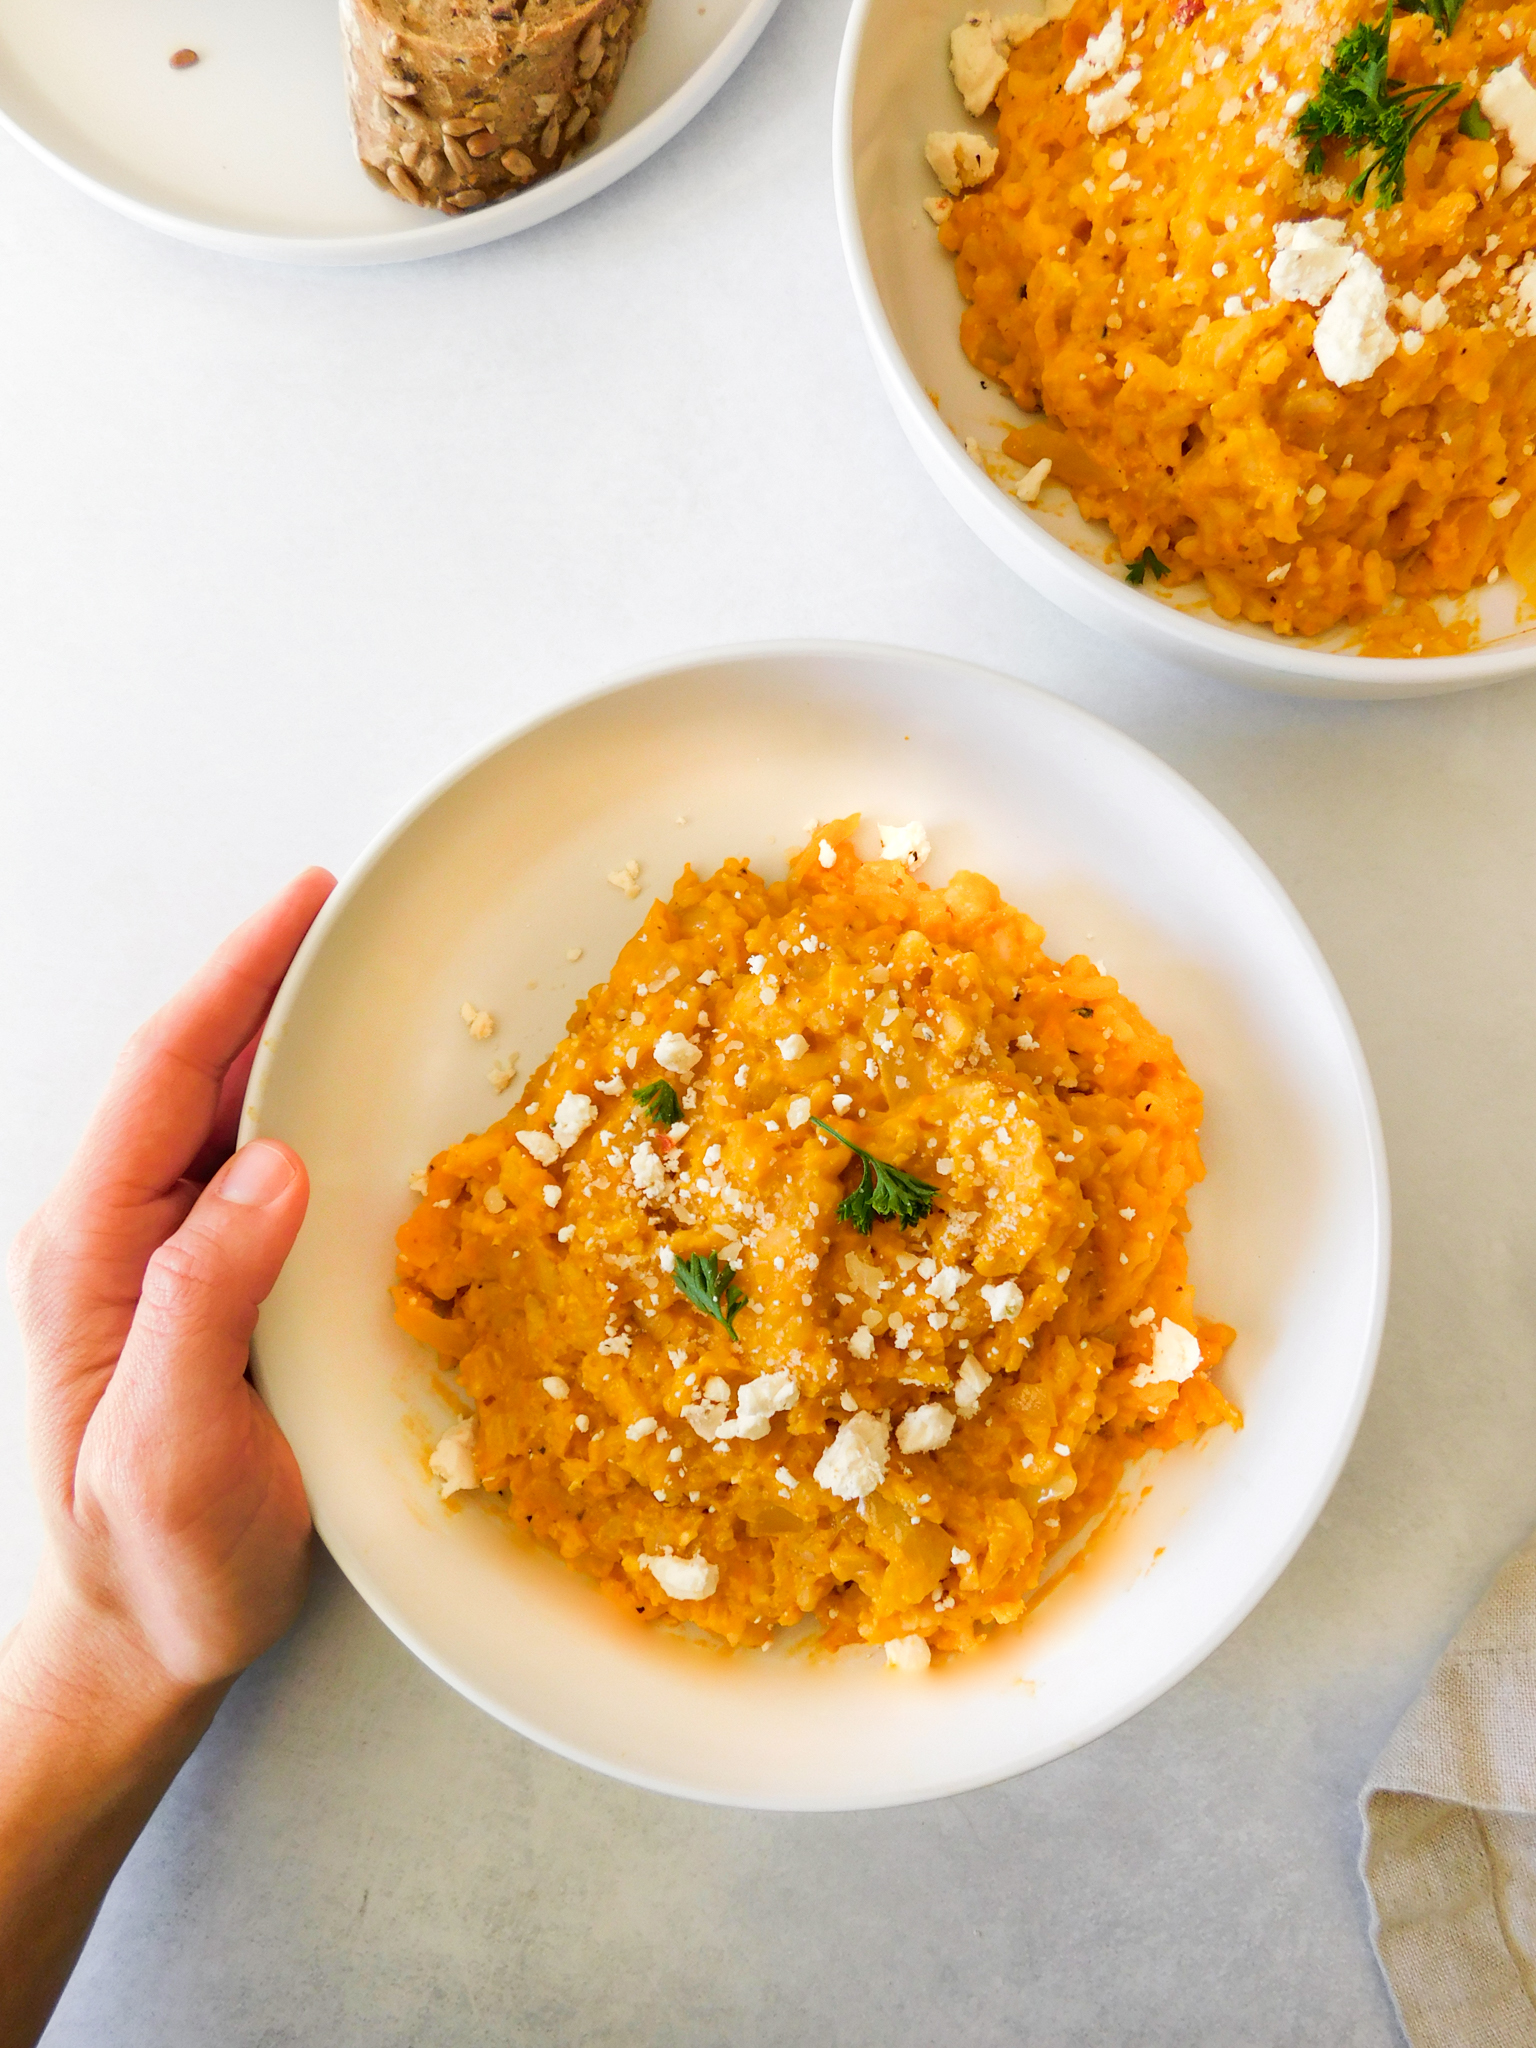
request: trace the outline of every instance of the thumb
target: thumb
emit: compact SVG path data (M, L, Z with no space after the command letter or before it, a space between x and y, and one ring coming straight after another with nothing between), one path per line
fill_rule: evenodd
M231 1390L244 1374L259 1305L270 1291L295 1240L307 1207L308 1181L302 1161L285 1144L258 1138L236 1152L204 1191L179 1229L152 1255L145 1270L137 1310L114 1377L113 1401L140 1413L171 1405L180 1430L209 1422L227 1406Z

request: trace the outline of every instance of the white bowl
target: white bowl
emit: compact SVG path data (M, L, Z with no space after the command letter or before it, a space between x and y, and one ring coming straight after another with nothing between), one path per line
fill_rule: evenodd
M527 191L458 218L411 207L375 186L355 157L346 107L338 10L334 0L133 0L70 0L69 6L0 0L0 124L77 186L138 222L221 252L283 262L348 265L417 259L480 245L542 222L604 189L670 140L720 89L760 35L779 0L654 0L594 147ZM203 61L184 72L170 69L169 53L190 44Z
M614 685L492 744L377 840L332 899L283 985L251 1084L243 1130L279 1134L304 1154L314 1182L310 1216L257 1333L258 1382L297 1451L321 1534L361 1594L406 1644L467 1697L549 1748L636 1784L722 1803L813 1811L938 1797L1038 1765L1113 1726L1165 1690L1217 1645L1274 1581L1321 1508L1353 1436L1374 1365L1387 1280L1389 1207L1371 1083L1337 990L1293 908L1240 837L1176 775L1125 737L1055 697L938 656L833 646L716 654ZM391 1323L392 1234L413 1205L406 1177L446 1142L488 1125L507 1105L487 1083L490 1060L515 1047L527 1073L560 1034L576 995L602 977L643 913L604 880L627 859L641 859L646 893L667 891L686 858L704 873L738 853L773 872L809 821L859 809L870 819L925 819L935 847L930 874L979 867L1046 924L1051 949L1099 957L1175 1041L1207 1093L1207 1183L1194 1194L1192 1252L1199 1302L1240 1329L1222 1379L1248 1418L1137 1473L1123 1514L1024 1627L916 1679L887 1670L876 1651L820 1661L790 1652L722 1654L627 1620L585 1579L531 1545L482 1497L444 1507L427 1481L423 1448L452 1417L430 1386L432 1359ZM458 1018L468 999L502 1020L497 1040L476 1045Z
M1345 628L1308 642L1217 617L1199 583L1169 594L1131 587L1107 525L1082 519L1064 488L1049 486L1041 503L1028 511L991 481L963 451L967 437L991 451L1021 418L1004 391L985 387L959 345L962 302L951 258L941 246L921 203L939 190L922 156L928 131L982 126L965 115L947 68L948 33L964 12L963 0L854 0L841 57L834 117L834 175L840 231L853 290L882 384L918 457L953 508L998 556L1044 595L1092 628L1227 679L1309 695L1387 698L1446 693L1536 671L1536 631L1517 629L1518 587L1510 576L1478 594L1482 645L1465 655L1421 658L1366 657L1347 649Z

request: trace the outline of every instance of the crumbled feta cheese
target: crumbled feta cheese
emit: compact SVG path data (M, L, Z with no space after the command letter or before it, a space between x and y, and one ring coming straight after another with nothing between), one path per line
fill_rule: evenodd
M553 1209L559 1205L561 1198L561 1189L555 1185L546 1185L543 1190L543 1198L547 1206Z
M487 1077L494 1090L499 1094L505 1092L515 1077L518 1066L518 1054L512 1053L488 1070Z
M654 1049L654 1059L665 1071L682 1078L689 1077L703 1058L702 1050L683 1034L675 1031L666 1031L661 1034Z
M1016 1281L1007 1279L991 1285L983 1285L980 1290L995 1325L1016 1318L1023 1309L1024 1297Z
M879 1266L871 1261L866 1261L857 1252L850 1251L845 1254L845 1264L851 1284L871 1300L877 1302L882 1291L894 1284L886 1279Z
M956 1290L970 1276L963 1268L947 1264L929 1276L929 1293L946 1309L953 1307Z
M1333 293L1316 325L1313 347L1320 366L1331 383L1343 387L1366 380L1397 351L1398 339L1386 320L1388 301L1383 274L1369 256L1358 250L1351 255L1345 277Z
M1518 488L1513 488L1496 496L1489 501L1489 512L1492 518L1497 521L1506 518L1520 499L1521 494Z
M1134 1328L1143 1327L1154 1319L1156 1312L1152 1306L1148 1306L1128 1317L1129 1325Z
M625 1433L627 1440L638 1441L656 1431L657 1425L654 1417L644 1416L638 1418L627 1427Z
M639 878L641 870L639 860L631 859L623 867L609 873L606 880L632 901L640 894Z
M954 1415L939 1402L931 1402L915 1408L902 1417L896 1432L898 1446L904 1453L917 1454L941 1448L949 1442L954 1426Z
M746 1088L751 1074L747 1063L743 1062L737 1069L734 1079L734 1085L739 1088Z
M535 1160L546 1166L554 1165L560 1155L560 1147L551 1135L535 1130L517 1132L517 1139Z
M423 1198L429 1193L427 1170L423 1169L411 1174L408 1184L411 1192Z
M630 1159L630 1177L637 1191L648 1200L659 1202L666 1196L666 1178L663 1163L649 1140L644 1140L633 1149Z
M950 70L967 111L973 118L982 115L991 104L1007 71L1007 55L1011 47L1027 39L1046 17L1042 15L1024 14L996 21L986 10L971 10L950 36Z
M542 1389L553 1399L562 1401L569 1398L570 1390L568 1383L558 1375L549 1375L541 1381Z
M499 1214L507 1208L507 1199L499 1186L493 1185L484 1192L483 1203L486 1210L493 1214Z
M790 1130L799 1129L811 1118L811 1102L808 1096L799 1096L791 1099L786 1112L786 1123Z
M861 1326L853 1331L848 1340L849 1351L855 1358L866 1361L874 1356L875 1345L872 1330Z
M880 825L881 859L901 861L914 871L924 865L931 853L931 847L922 821L914 820L902 825Z
M719 1438L735 1434L731 1428L731 1391L724 1380L712 1380L705 1387L705 1399L693 1403L682 1412L682 1417L696 1436L702 1436L709 1445ZM725 1393L716 1397L711 1394L711 1386L723 1386Z
M890 1426L885 1417L862 1410L850 1416L819 1460L813 1475L817 1484L843 1500L862 1499L877 1488L885 1477L888 1462Z
M1345 222L1329 218L1277 223L1275 234L1276 252L1268 271L1271 292L1275 300L1320 307L1345 277L1352 251L1344 244Z
M1116 7L1102 31L1089 37L1084 50L1073 66L1065 81L1065 91L1074 94L1084 91L1088 85L1110 75L1118 66L1125 55L1126 45L1121 9Z
M1152 1359L1138 1368L1131 1381L1132 1386L1143 1386L1158 1382L1184 1383L1198 1368L1201 1361L1199 1342L1194 1334L1168 1317L1163 1317L1155 1333Z
M808 1042L802 1034L796 1032L778 1040L777 1044L780 1055L786 1062L793 1062L803 1058L809 1049Z
M999 152L983 136L935 130L928 135L925 147L926 160L946 192L955 197L968 188L983 184L996 167ZM824 838L820 843L819 858L824 868L834 865L835 855Z
M983 114L992 102L1007 70L1007 42L988 12L970 12L950 35L950 69L966 110L973 117Z
M430 1471L437 1482L440 1495L444 1500L455 1492L474 1489L479 1484L474 1461L476 1418L471 1416L453 1426L440 1437L430 1457Z
M1032 466L1011 486L1013 496L1026 505L1035 503L1052 470L1052 458L1043 457Z
M494 1018L488 1011L480 1010L471 1002L466 1001L461 1007L461 1017L467 1027L471 1038L481 1042L494 1034L496 1028Z
M1536 92L1517 61L1492 73L1478 93L1478 102L1489 123L1506 138L1515 167L1527 170L1536 162Z
M1141 72L1129 72L1100 93L1089 95L1085 103L1089 133L1096 137L1106 134L1129 119L1134 110L1132 100L1141 83Z
M955 1546L951 1548L950 1560L951 1566L962 1566L971 1562L971 1552L961 1547Z
M766 956L762 954L753 954L748 957L747 963L749 971L754 975L760 974L766 963Z
M637 1561L641 1568L650 1571L663 1591L669 1598L680 1601L707 1599L715 1594L719 1578L718 1566L702 1557L682 1558L667 1554L655 1556L642 1554Z
M597 1091L616 1098L622 1092L624 1085L622 1078L616 1075L605 1079L596 1080L593 1084Z
M888 1665L906 1673L917 1673L929 1667L931 1655L927 1640L920 1634L886 1641L884 1648Z
M632 1348L632 1334L626 1330L621 1331L610 1328L609 1332L599 1343L596 1348L599 1355L629 1358Z
M568 1091L557 1106L552 1122L551 1134L561 1153L567 1151L590 1125L597 1120L598 1111L594 1102L586 1095Z
M927 196L922 202L924 210L936 226L941 226L948 220L953 209L953 199L947 194Z
M772 1417L793 1407L799 1399L799 1387L792 1372L782 1368L743 1383L737 1395L737 1417L730 1433L744 1440L759 1440L768 1434Z
M967 1357L956 1376L954 1395L957 1410L962 1418L968 1418L977 1412L981 1396L991 1383L992 1375L985 1370L974 1357Z

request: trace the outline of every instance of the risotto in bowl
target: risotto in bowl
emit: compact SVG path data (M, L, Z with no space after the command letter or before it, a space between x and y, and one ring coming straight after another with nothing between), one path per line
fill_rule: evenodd
M1011 14L865 0L851 22L839 95L839 201L849 265L884 382L927 467L978 532L1045 591L1090 621L1224 673L1304 690L1393 695L1465 686L1536 666L1536 178L1536 14L1426 0L1427 12L1361 9L1351 0L1079 0Z
M1126 1718L1207 1655L1271 1584L1316 1516L1351 1440L1373 1367L1386 1280L1387 1195L1371 1088L1339 996L1292 908L1231 827L1143 749L1055 697L937 656L803 646L713 656L628 680L512 733L444 780L367 853L324 910L280 994L252 1077L243 1127L292 1142L311 1172L311 1210L256 1332L256 1378L298 1456L320 1534L355 1587L406 1645L473 1701L557 1752L638 1784L713 1801L808 1810L926 1799L1040 1764Z

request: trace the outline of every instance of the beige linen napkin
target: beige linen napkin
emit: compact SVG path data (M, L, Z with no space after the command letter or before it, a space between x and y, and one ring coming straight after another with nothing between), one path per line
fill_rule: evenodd
M1536 1542L1534 1537L1504 1566L1394 1734L1360 1798L1365 1832L1360 1868L1373 1902L1372 1938L1412 2048L1536 2048Z

